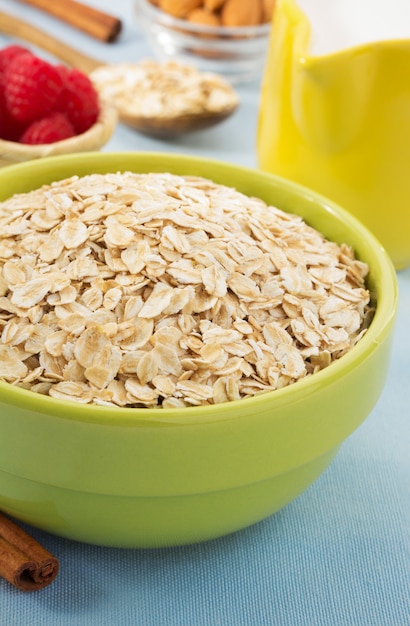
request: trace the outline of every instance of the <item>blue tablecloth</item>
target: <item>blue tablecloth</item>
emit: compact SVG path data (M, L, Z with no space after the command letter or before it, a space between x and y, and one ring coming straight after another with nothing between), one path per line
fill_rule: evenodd
M127 626L408 626L410 622L409 580L410 564L410 273L409 269L399 273L401 299L389 376L379 402L366 421L344 444L328 470L300 497L277 514L247 529L220 539L201 544L169 549L149 550L108 549L64 540L30 527L24 527L60 559L61 572L53 584L39 592L24 594L0 579L0 626ZM259 90L259 82L238 87L242 106L231 119L209 131L190 135L171 142L149 139L120 126L105 149L182 152L215 158L256 167L255 144ZM151 54L135 21L132 0L111 3L107 0L88 2L124 18L124 30L118 44L102 44L33 8L11 0L2 0L1 8L33 22L90 54L107 61L138 60ZM0 46L11 40L0 36Z

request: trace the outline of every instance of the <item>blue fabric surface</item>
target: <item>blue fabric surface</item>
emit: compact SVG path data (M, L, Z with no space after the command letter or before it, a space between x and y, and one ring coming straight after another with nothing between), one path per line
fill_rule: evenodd
M378 404L364 423L344 444L330 467L304 494L277 514L245 530L214 541L172 549L144 550L108 549L64 540L25 525L27 530L60 560L61 572L53 584L39 592L24 594L0 579L0 626L191 626L410 626L410 427L410 269L399 273L400 307L388 379ZM167 143L141 136L120 126L105 149L179 151L254 166L259 84L240 87L241 107L237 114L222 125L205 133L198 133ZM109 47L98 43L34 9L9 0L2 0L1 7L41 26L96 57L115 61L137 59L149 54L133 20L133 2L129 0L111 6L108 0L88 2L124 18L124 32L120 42ZM10 42L0 36L0 45Z

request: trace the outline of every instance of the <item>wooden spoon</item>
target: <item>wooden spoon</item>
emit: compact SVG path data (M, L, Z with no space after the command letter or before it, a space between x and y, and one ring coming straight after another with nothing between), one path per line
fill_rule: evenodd
M118 109L119 117L122 122L139 132L160 138L165 138L198 130L202 130L218 124L230 116L236 109L239 102L234 90L229 86L233 93L228 107L215 111L204 111L180 114L171 117L138 115L132 113L123 106L122 102L114 98L112 102ZM13 37L23 40L36 46L53 55L62 61L88 74L103 66L114 69L115 65L111 66L81 52L37 28L18 18L0 11L0 32Z

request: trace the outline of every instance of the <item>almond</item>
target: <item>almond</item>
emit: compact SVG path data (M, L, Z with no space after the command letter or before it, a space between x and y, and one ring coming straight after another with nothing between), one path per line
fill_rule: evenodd
M187 20L193 23L213 27L217 27L221 25L219 17L214 13L208 10L201 8L197 8L190 12L187 17Z
M221 21L224 26L232 27L243 26L250 26L260 24L262 21L262 7L261 0L226 0L221 11Z
M181 19L186 18L189 13L202 5L202 0L159 0L159 8L173 16Z
M276 0L262 0L262 21L265 22L270 22L272 19L275 6L276 2Z
M222 6L224 4L225 0L203 0L203 4L204 8L210 10L208 11L214 12L218 11Z

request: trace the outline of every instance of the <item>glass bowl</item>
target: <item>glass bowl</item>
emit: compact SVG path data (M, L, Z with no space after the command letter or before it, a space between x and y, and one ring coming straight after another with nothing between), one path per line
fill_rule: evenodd
M148 0L135 0L135 11L138 24L144 33L156 57L160 60L166 60L173 59L181 62L194 64L199 70L214 72L224 75L231 82L235 83L253 80L262 75L271 27L269 22L254 26L228 27L213 27L195 24L183 19L179 19L157 8Z

